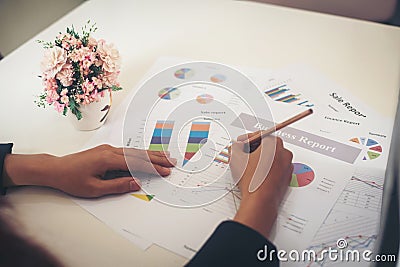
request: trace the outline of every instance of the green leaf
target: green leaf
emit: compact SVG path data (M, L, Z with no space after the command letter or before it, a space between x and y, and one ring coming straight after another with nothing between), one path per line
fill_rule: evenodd
M120 87L114 85L111 87L112 91L119 91L123 89L124 88Z
M63 115L66 116L68 110L67 106L64 106Z
M37 96L35 96L39 98L36 100L34 100L34 103L39 107L41 107L45 108L46 106L46 100L45 102L46 97L46 93L43 93L41 94Z
M78 110L80 109L76 109L76 114L75 114L78 120L81 120L82 118L82 113Z
M69 97L70 103L69 101L69 106L72 113L73 114L77 117L78 120L82 119L82 114L79 110L79 106L80 106L75 100L73 97Z

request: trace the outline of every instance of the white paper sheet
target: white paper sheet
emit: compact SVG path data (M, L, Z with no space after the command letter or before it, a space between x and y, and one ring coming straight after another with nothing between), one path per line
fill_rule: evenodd
M354 98L338 89L335 92L355 104L367 116L368 120L357 117L341 104L337 107L337 101L330 96L332 85L327 79L308 69L305 75L303 68L292 68L279 72L241 68L259 87L262 93L271 90L271 86L281 84L296 86L297 94L301 94L302 105L273 100L267 93L264 97L271 107L274 119L278 122L311 106L315 109L315 115L275 134L284 139L285 146L294 152L294 162L298 164L299 172L294 175L294 184L289 189L278 216L273 240L281 250L304 249L309 247L314 236L336 201L343 192L347 182L351 183L356 168L372 167L383 169L386 165L391 133L392 121L381 118ZM226 194L222 199L209 205L198 208L178 208L159 203L154 199L146 201L130 194L108 197L98 200L77 200L78 204L112 227L144 238L186 257L191 257L222 220L233 217L240 203L240 195L229 179L229 168L227 164L219 162L202 178L208 178L223 173L223 178L212 189L219 190L221 195ZM144 148L148 148L156 122L166 118L155 115L163 113L157 112L148 120L140 118L145 125L136 125L143 130L135 132L134 126L123 138L122 130L126 108L130 101L126 100L87 146L105 143ZM188 176L174 171L169 179L175 183L183 182L188 184L191 177L195 176L191 181L202 181L201 174ZM144 198L150 189L158 188L161 193L165 183L155 182L143 176L143 187L147 192L139 192ZM169 58L162 58L153 67L150 74L183 61ZM210 134L225 141L220 143L217 150L222 150L229 141L217 126ZM179 198L179 191L164 190L163 200L169 193L174 202ZM234 108L238 115L247 114L247 110L239 105ZM145 133L144 142L135 142L135 136L142 140ZM234 104L231 98L227 98L226 105ZM306 80L298 78L310 76L316 79ZM199 189L198 196L207 194ZM236 127L239 133L247 129ZM184 198L195 197L192 192ZM338 118L338 120L327 119L328 116ZM340 111L337 115L331 106ZM348 212L345 207L339 212ZM188 135L189 127L183 135ZM159 110L169 109L161 106ZM357 123L348 123L343 120L351 121ZM319 79L319 84L313 83ZM196 88L192 88L196 94Z

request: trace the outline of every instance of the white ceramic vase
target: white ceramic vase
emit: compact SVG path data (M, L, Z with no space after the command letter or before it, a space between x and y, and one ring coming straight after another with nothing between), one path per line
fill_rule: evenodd
M76 116L69 111L68 114L69 119L74 126L77 130L86 131L94 130L100 128L105 122L112 104L112 92L108 93L105 93L104 96L100 98L98 102L93 102L89 104L85 105L80 105L79 109L82 115L82 117L79 121Z

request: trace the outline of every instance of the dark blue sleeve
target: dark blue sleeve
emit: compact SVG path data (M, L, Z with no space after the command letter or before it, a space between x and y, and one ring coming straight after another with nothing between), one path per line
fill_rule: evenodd
M276 255L276 247L258 232L242 224L232 221L225 221L219 225L210 238L206 242L199 251L190 261L186 266L188 267L201 266L279 266L279 261Z
M3 175L2 177L3 172L4 160L6 155L11 153L13 144L9 143L7 144L0 144L0 195L5 195L6 191L6 187L3 186Z

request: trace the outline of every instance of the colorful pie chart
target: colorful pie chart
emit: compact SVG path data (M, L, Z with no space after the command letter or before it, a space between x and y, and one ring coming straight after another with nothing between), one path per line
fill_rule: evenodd
M174 75L176 78L181 79L186 79L190 78L194 75L194 71L192 69L188 68L183 68L178 70L177 70Z
M362 160L372 160L378 158L382 153L382 146L376 141L372 139L364 137L356 137L351 139L350 140L350 141L358 144L362 150Z
M211 75L210 80L213 82L217 83L221 83L225 81L226 79L226 77L224 75L220 74L216 74L212 76Z
M293 163L293 167L294 167L290 184L291 187L302 187L306 186L312 182L314 180L315 176L314 172L310 167L305 164L301 163Z
M203 94L198 96L197 95L196 101L201 104L207 104L213 101L214 97L212 95L208 94Z
M158 96L162 99L167 100L171 100L177 98L180 94L180 90L176 88L170 87L162 89L158 92Z

